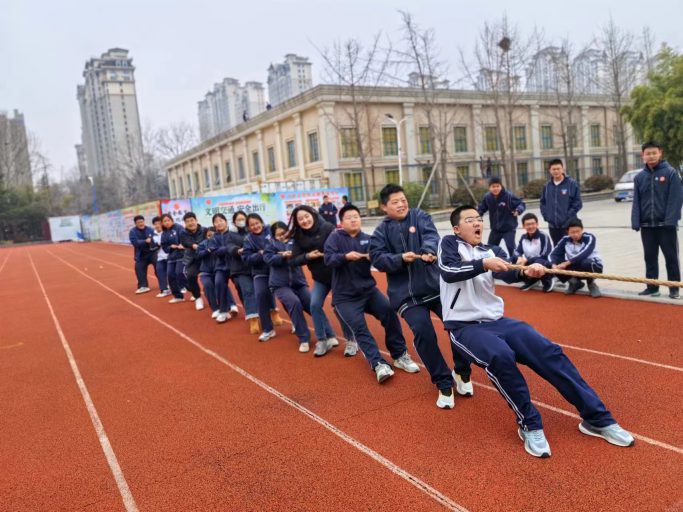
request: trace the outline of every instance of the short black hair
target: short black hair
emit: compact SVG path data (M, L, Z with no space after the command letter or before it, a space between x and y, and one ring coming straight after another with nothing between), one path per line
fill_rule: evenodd
M496 184L498 184L502 185L502 181L500 177L496 176L494 176L489 179L489 186Z
M152 224L155 224L157 222L161 222L161 218L160 216L156 216L152 218Z
M247 227L248 225L250 220L253 219L255 219L262 223L260 224L265 224L262 217L259 214L255 213L251 213L247 215Z
M165 213L161 215L161 219L162 223L165 218L169 218L175 225L175 222L171 214L169 213Z
M339 212L339 218L341 222L343 220L344 216L348 211L353 210L359 213L360 216L360 210L356 206L349 203L342 207Z
M215 222L216 218L220 218L223 220L227 222L227 219L224 214L221 213L217 213L212 216L212 224Z
M523 224L528 220L533 220L537 222L538 222L538 219L536 215L532 213L526 213L522 218L522 224Z
M245 221L247 216L246 212L242 211L243 210L238 210L233 214L232 219L233 224L235 224L236 218L241 215L245 217Z
M548 169L553 166L555 165L559 165L563 167L564 169L564 165L561 159L557 158L550 160L548 164Z
M207 232L214 232L214 233L216 232L216 228L212 226L211 226L207 228Z
M277 221L273 223L272 223L270 227L271 237L275 237L276 232L278 229L282 229L286 231L288 230L288 225L285 223L281 221Z
M450 221L452 226L455 226L459 224L462 211L469 210L473 210L477 211L477 207L467 204L469 205L463 205L456 207L453 211L450 216Z
M660 150L662 150L662 146L657 141L653 140L650 140L644 143L643 142L641 149L643 153L646 149L656 148Z
M386 184L381 190L379 194L379 200L381 204L386 205L391 195L397 193L405 193L404 189L400 186L395 184Z
M135 215L133 219L133 220L135 223L139 220L143 220L144 221L145 219L143 215Z
M342 200L344 200L348 201L348 196L346 195L342 195Z
M582 221L578 218L573 218L575 219L570 220L566 228L568 232L568 230L573 227L579 227L583 229L583 225Z
M197 218L195 213L193 212L186 212L183 217L183 221L188 220L186 219L192 218L196 219Z
M323 199L327 199L330 197L327 195L323 195Z

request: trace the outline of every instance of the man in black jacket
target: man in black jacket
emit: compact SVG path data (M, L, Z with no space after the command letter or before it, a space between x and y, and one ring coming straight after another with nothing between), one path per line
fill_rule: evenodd
M645 166L634 179L634 193L631 218L632 228L636 231L640 230L646 266L646 278L658 280L659 274L658 258L660 247L665 259L668 280L677 281L681 279L678 249L678 222L681 217L681 210L683 202L683 189L680 178L676 170L662 158L661 146L656 141L649 141L642 145L642 156ZM639 295L644 296L659 296L659 286L648 285ZM672 287L669 294L670 298L676 299L680 297L678 288Z
M185 273L187 280L187 288L191 293L195 300L195 306L196 310L200 310L204 309L204 303L201 297L201 292L198 281L200 261L197 256L198 244L206 238L206 228L204 228L197 222L196 215L192 212L188 212L183 217L185 228L180 235L180 242L184 248L183 262L185 266Z

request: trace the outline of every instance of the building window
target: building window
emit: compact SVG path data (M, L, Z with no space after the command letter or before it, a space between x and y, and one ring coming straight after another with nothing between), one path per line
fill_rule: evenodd
M600 124L593 124L590 126L591 140L591 147L601 147L601 128Z
M514 145L516 150L527 150L526 128L525 126L513 126Z
M351 172L344 175L344 186L348 187L349 193L349 198L351 202L358 202L364 200L363 193L363 179L362 172Z
M491 164L491 176L496 176L500 177L501 175L501 167L500 163L496 162Z
M238 158L238 179L243 181L246 177L245 172L244 160L242 156L241 156L239 157Z
M528 162L516 162L517 177L518 183L521 186L525 185L529 182L528 169Z
M382 136L383 152L384 156L398 156L398 148L397 131L395 127L382 127Z
M308 134L309 162L316 162L320 160L319 148L318 141L318 132L312 132Z
M225 163L225 171L226 183L228 183L232 182L231 165L231 163L229 161Z
M568 161L568 172L571 177L574 177L578 182L579 172L579 160L580 159L576 158Z
M192 179L190 174L186 176L187 188L187 194L191 196L193 195Z
M429 186L429 192L432 196L438 194L437 176L433 176ZM422 178L424 183L426 184L431 174L432 170L432 166L426 166L422 168Z
M554 144L553 137L553 130L552 125L541 125L541 141L542 149L546 150L549 149L553 149Z
M341 148L342 158L359 158L359 149L357 141L356 132L356 128L343 128L340 130L341 144Z
M201 184L198 172L194 172L193 179L193 191L195 195L199 193L201 190Z
M293 140L286 141L288 160L288 168L296 167L297 163L296 162L296 153L295 144Z
M498 151L499 147L498 131L497 127L493 126L489 126L484 128L485 148L486 151Z
M602 158L600 157L593 157L592 160L592 164L591 166L593 175L598 175L603 174L602 162Z
M467 135L467 128L463 126L455 126L454 129L454 149L456 153L468 152Z
M254 174L256 176L260 175L261 172L260 167L259 153L256 151L252 153L252 158Z
M214 165L214 181L216 186L220 186L221 182L220 171L220 169L218 165Z
M178 197L183 197L185 194L185 190L184 183L182 177L178 179L179 189L178 191L179 193Z
M276 165L275 160L274 147L270 145L267 149L268 167L268 173L272 173L276 171Z
M385 184L398 184L400 180L399 179L399 172L397 168L392 168L390 169L386 169L385 172Z
M614 123L613 126L613 133L612 131L613 137L613 145L618 146L619 142L619 128L618 123Z
M468 165L459 165L456 167L456 171L459 177L458 179L462 178L466 181L470 180L469 179L470 166Z
M567 129L567 133L568 145L573 148L576 148L578 143L578 134L576 125L568 125Z
M171 180L170 191L171 197L177 197L176 194L176 180L174 179Z
M419 127L419 154L431 154L432 150L430 135L430 131L429 127Z

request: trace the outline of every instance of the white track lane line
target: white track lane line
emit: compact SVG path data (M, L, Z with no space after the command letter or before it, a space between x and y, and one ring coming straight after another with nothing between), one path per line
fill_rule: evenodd
M467 512L467 509L453 501L447 496L412 474L398 466L391 461L341 430L309 409L290 398L226 359L214 351L206 347L189 336L103 283L85 273L75 266L50 251L47 252L60 261L138 310L148 316L200 350L217 360L270 394L306 416L361 452L377 462L396 475L402 478L441 505L450 510L461 512Z
M619 359L669 370L680 372L683 372L683 367L674 366L628 356L601 351L570 345L555 342L560 346L567 349L585 352L597 355ZM131 269L103 259L93 256L76 252L72 250L68 251L72 253L81 256L83 256L97 260L122 269L128 271L132 270ZM440 322L440 319L436 316L432 314L431 319ZM148 275L154 275L148 271Z
M639 434L631 432L634 437L646 443L683 455L683 449L673 445ZM531 401L538 407L552 411L578 420L583 420L580 416L574 412L559 408L536 400ZM498 393L498 390L494 387L474 380L478 386ZM667 366L635 359L623 357L625 359L643 363L651 364L657 366ZM105 262L125 270L129 271L129 269L110 262ZM673 369L679 371L683 370L677 367L668 367L668 369ZM380 350L383 355L390 357L388 352ZM345 341L345 337L339 336L338 338ZM426 369L423 364L418 363L421 367ZM82 256L88 256L77 253L73 253ZM309 329L313 329L311 325ZM287 320L284 321L291 323Z
M70 346L64 334L38 272L33 259L29 251L29 259L54 323L56 329L82 397L84 401L108 464L115 480L127 512L137 512L138 510L135 500L131 492L97 411L79 369Z
M1 266L0 267L0 273L1 273L10 257L10 254L9 251Z

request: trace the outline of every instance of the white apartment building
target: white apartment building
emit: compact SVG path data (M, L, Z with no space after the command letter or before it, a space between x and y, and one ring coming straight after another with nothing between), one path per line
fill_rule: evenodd
M226 77L222 82L214 84L213 90L207 93L204 99L198 102L198 116L200 136L200 140L207 140L243 122L245 117L250 118L259 114L265 110L264 86L259 82L251 81L241 86L237 79Z
M271 64L268 70L268 88L269 102L272 106L276 106L305 91L312 87L312 66L308 58L295 55L296 54L287 54L283 63L275 64Z
M32 186L32 177L27 134L23 114L15 109L11 118L6 112L0 112L0 178L9 188Z

